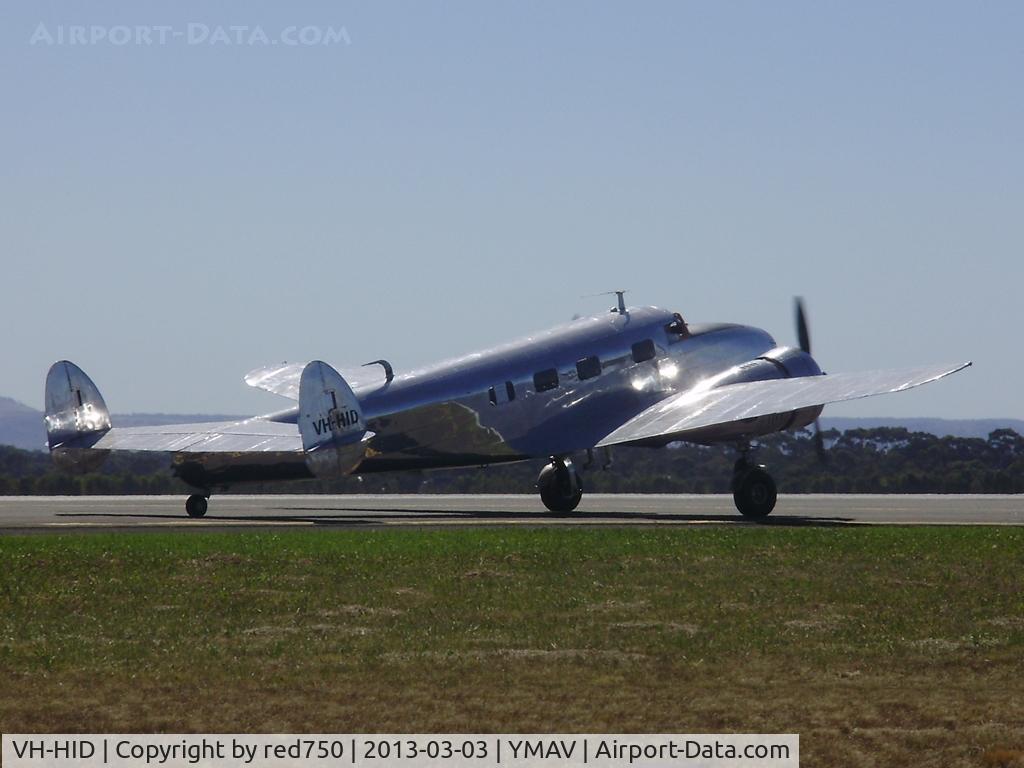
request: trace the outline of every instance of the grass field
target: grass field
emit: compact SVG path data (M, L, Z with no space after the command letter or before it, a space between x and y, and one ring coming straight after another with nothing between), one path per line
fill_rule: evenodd
M1008 764L1024 747L1024 530L1009 528L786 528L765 526L728 528L367 531L218 534L140 534L0 538L0 731L382 731L799 732L804 766L975 766Z

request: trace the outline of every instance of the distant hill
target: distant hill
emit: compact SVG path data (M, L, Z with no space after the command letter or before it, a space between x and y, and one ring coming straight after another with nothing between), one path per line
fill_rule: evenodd
M938 436L971 437L985 438L996 429L1009 428L1024 435L1024 420L1008 418L968 419L950 419L919 417L905 418L826 418L821 419L823 429L836 429L841 432L851 429L872 429L878 427L901 427L913 432L924 432ZM9 445L30 450L44 450L46 441L42 412L7 397L0 397L0 445ZM227 420L242 418L236 415L136 413L111 415L115 426L155 425Z
M853 429L872 429L879 427L904 428L912 432L923 432L938 436L969 437L985 438L994 430L1007 428L1012 429L1019 434L1024 434L1024 420L1008 418L964 419L950 419L921 417L899 418L866 417L860 418L835 418L823 417L821 421L823 429L836 429L841 432Z
M43 423L43 413L10 398L0 396L0 445L8 445L29 450L45 450L46 445L45 429ZM209 421L233 420L241 417L233 415L138 413L131 414L111 414L112 421L117 426L133 426L174 424Z
M0 444L10 445L26 449L40 449L45 447L45 431L42 421L42 413L10 398L0 396Z

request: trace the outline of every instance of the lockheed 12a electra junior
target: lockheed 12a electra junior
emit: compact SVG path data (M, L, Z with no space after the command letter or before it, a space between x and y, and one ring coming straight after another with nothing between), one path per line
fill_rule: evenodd
M781 346L764 330L736 324L690 324L678 313L654 307L626 307L619 291L617 305L607 314L581 318L513 342L409 372L396 373L386 359L339 371L322 361L266 367L247 374L246 383L298 402L289 409L237 421L126 428L112 427L106 404L90 377L70 361L55 362L46 377L45 421L50 451L59 466L86 471L96 468L111 451L165 452L174 473L195 490L184 505L189 516L203 517L211 494L245 482L337 477L381 471L475 466L545 458L537 483L542 502L551 512L574 511L582 498L581 470L574 459L613 446L663 446L673 441L735 445L738 455L731 483L736 507L746 518L764 518L776 505L776 484L765 468L750 459L751 441L768 433L814 426L817 447L823 450L816 422L825 404L911 389L961 370L971 363L856 373L824 374L812 356L803 305L796 305L798 347Z

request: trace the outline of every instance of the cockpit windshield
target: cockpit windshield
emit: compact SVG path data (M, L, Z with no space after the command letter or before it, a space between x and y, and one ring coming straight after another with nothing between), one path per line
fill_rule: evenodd
M680 313L677 312L673 314L673 320L665 326L666 333L679 336L680 338L684 338L689 335L689 332L686 324Z

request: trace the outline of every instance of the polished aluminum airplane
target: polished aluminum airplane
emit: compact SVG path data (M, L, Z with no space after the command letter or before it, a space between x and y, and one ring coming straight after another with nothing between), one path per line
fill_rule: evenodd
M49 371L45 387L47 443L58 466L86 471L97 467L111 451L166 452L173 472L195 490L185 504L188 516L203 517L211 494L245 482L337 477L381 471L473 466L546 458L537 483L542 503L552 512L572 512L582 499L583 485L575 457L613 446L663 446L673 441L734 445L739 453L731 483L736 507L746 518L763 519L776 505L776 485L766 469L750 460L750 441L770 433L815 425L818 449L822 449L816 421L825 404L906 390L960 371L971 363L884 371L824 374L812 356L803 305L796 301L798 347L780 346L765 330L737 324L690 324L678 313L654 307L625 307L622 292L609 313L587 317L512 342L398 375L384 359L341 373L323 361L266 367L247 374L246 383L298 402L286 410L238 421L128 428L112 427L106 404L92 380L71 361L56 362Z

